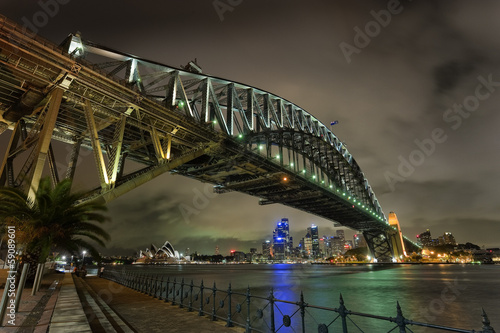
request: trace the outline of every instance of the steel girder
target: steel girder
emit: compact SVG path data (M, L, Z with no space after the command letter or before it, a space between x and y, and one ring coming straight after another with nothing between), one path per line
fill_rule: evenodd
M363 235L372 254L375 259L379 262L392 262L394 258L394 253L389 239L391 231L384 231L376 229L371 229L363 231Z
M292 102L262 90L239 83L203 74L199 71L191 72L144 59L84 40L79 36L69 35L66 45L70 53L75 52L75 56L83 56L97 64L100 69L107 69L110 74L120 77L144 97L169 107L202 124L207 124L213 129L234 137L245 137L249 135L280 131L297 132L309 137L307 142L315 141L311 151L309 145L303 145L304 155L310 159L319 154L324 161L316 161L320 164L325 163L330 168L335 162L339 171L335 173L337 185L345 181L344 190L357 197L371 207L385 220L382 210L366 178L343 142L336 137L331 131L314 116ZM326 155L323 151L335 156L334 160Z
M73 178L79 163L78 156L82 147L93 151L99 185L97 191L91 191L92 196L112 191L118 183L123 187L125 179L133 184L132 178L148 173L157 175L158 170L170 171L175 161L189 162L188 156L195 158L216 146L220 135L206 126L195 122L179 113L143 96L136 88L125 81L110 77L82 59L77 60L67 54L67 50L32 34L0 16L0 120L2 128L9 127L13 130L10 142L0 168L0 184L35 190L47 159L54 183L59 180L58 167L67 166L65 177ZM51 139L73 145L71 152L66 158L52 148ZM131 173L124 173L126 160L136 162L143 166L141 170ZM171 167L160 167L167 164ZM10 97L1 99L3 95Z
M378 229L385 232L387 227L384 214L367 180L347 148L330 130L311 114L287 100L257 88L211 76L159 64L82 40L79 35L70 35L61 48L34 35L0 16L0 128L3 132L8 125L14 132L0 171L0 185L18 186L21 179L38 168L27 163L16 175L14 160L27 151L36 158L46 153L54 182L59 178L55 165L57 154L46 142L48 137L74 146L66 160L66 177L73 178L77 168L79 151L83 148L93 150L100 187L89 192L89 199L99 197L107 201L145 182L163 172L174 172L215 184L217 192L240 191L263 198L262 203L279 202L343 224L358 230ZM127 161L139 163L144 167L134 172L124 172ZM265 157L255 149L265 144ZM283 176L291 177L289 181L283 183ZM311 181L310 175L318 175L317 179ZM33 186L37 180L33 180L26 185ZM279 158L274 158L276 148ZM41 143L43 150L36 148Z

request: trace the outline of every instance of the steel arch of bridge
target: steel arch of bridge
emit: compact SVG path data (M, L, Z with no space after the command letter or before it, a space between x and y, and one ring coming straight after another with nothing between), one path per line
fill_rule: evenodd
M110 74L117 75L121 73L129 86L137 91L143 96L167 107L172 108L202 124L209 124L211 128L236 138L244 138L257 134L286 133L292 131L303 134L309 139L302 142L305 155L319 153L322 158L315 163L330 165L328 159L332 159L344 169L343 180L337 172L336 186L349 196L358 199L383 221L386 219L371 186L344 143L326 126L310 113L290 101L257 88L215 77L181 70L110 49L82 39L77 36L72 36L68 46L68 52L83 57L87 52L114 60L96 64L99 69L108 69ZM314 141L336 157L321 156L321 151L317 152L305 151L307 148L314 149L314 145L308 145L307 141Z
M174 172L215 184L218 192L237 190L263 198L261 204L278 202L310 212L364 232L375 257L386 260L394 255L390 242L392 231L366 178L345 146L330 130L311 114L289 101L265 91L236 82L202 74L194 63L183 69L173 68L83 40L77 35L70 35L60 47L42 39L5 18L0 17L0 103L2 131L8 126L14 130L0 170L0 185L19 186L35 191L45 163L49 162L52 179L58 182L57 158L50 140L57 140L72 145L72 152L67 160L65 177L73 178L78 164L79 150L83 147L92 150L101 187L89 192L89 198L109 201L165 172ZM140 171L124 173L126 161L133 161L144 166ZM27 155L16 175L16 162L22 154ZM283 177L290 177L290 181L283 183Z

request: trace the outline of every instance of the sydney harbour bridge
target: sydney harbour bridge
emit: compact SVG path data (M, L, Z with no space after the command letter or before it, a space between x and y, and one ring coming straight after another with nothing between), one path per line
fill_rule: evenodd
M374 257L381 261L389 261L400 256L398 230L389 224L365 176L344 143L313 115L290 101L254 87L204 74L194 61L182 68L175 68L106 47L83 39L77 34L70 34L60 46L38 36L0 15L0 134L11 136L0 170L0 186L21 187L31 195L36 191L41 175L48 171L54 184L64 178L73 178L78 171L80 148L92 151L100 186L88 191L87 200L101 200L107 202L167 172L174 173L213 184L217 193L236 191L258 197L260 205L283 204L307 212L362 232ZM71 153L59 157L54 146L56 141L69 145ZM127 172L127 164L141 165L135 171ZM405 238L404 243L409 251L415 246ZM65 165L64 175L58 171L60 165Z

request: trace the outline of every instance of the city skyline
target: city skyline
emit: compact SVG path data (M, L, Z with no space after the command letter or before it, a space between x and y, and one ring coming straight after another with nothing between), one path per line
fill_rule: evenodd
M0 13L20 23L32 24L39 34L56 43L60 42L70 33L81 32L83 37L103 45L177 67L196 58L205 73L249 84L276 94L296 103L316 116L325 124L338 121L332 128L335 134L345 142L368 179L387 217L390 211L397 212L403 233L411 239L426 229L434 230L437 235L451 230L460 243L462 239L486 247L498 246L500 207L495 203L498 196L498 127L500 115L496 110L500 96L500 74L496 52L500 47L497 36L499 27L495 14L500 10L500 3L485 0L480 6L467 2L397 2L398 6L389 8L390 1L378 1L352 4L320 1L305 5L298 1L290 1L286 7L263 1L243 2L225 11L217 10L212 2L192 1L142 6L127 0L117 10L116 5L89 1L83 7L75 2L62 2L48 10L37 2L21 4L17 1L7 0L2 3ZM270 224L285 216L302 229L313 224L334 230L332 222L280 205L258 206L258 199L238 193L214 194L210 185L173 175L164 175L109 204L112 222L105 226L113 238L103 253L126 253L168 239L181 249L196 243L204 252L220 246L222 252L232 247L251 248L258 243ZM96 181L82 174L75 177L75 187L79 188ZM9 135L9 131L0 136L0 154L4 155ZM46 13L47 23L36 26L37 13ZM183 214L182 206L194 208L195 214ZM81 157L85 164L89 151L81 151Z

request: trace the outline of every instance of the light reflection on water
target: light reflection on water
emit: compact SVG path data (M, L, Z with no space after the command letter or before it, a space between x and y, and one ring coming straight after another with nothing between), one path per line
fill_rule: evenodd
M318 265L299 265L277 264L275 265L191 265L149 266L135 265L116 267L117 270L131 271L175 277L178 283L183 277L188 284L193 279L195 285L199 285L202 279L206 287L212 287L215 281L217 288L225 290L230 282L234 291L245 292L248 285L252 295L267 297L272 286L274 290L274 297L281 300L299 301L301 290L304 294L305 302L314 305L335 308L339 306L339 295L342 294L347 308L353 311L391 317L396 317L396 302L400 303L404 316L412 320L467 329L481 329L481 308L485 309L494 328L500 331L500 295L499 280L500 266L496 265L351 265L342 266ZM367 332L387 331L395 325L356 317L350 317ZM333 321L333 314L308 309L307 319L315 324ZM295 305L279 304L280 309L288 315L298 309ZM413 327L415 332L435 332L435 330ZM298 314L292 318L292 323L297 324Z

